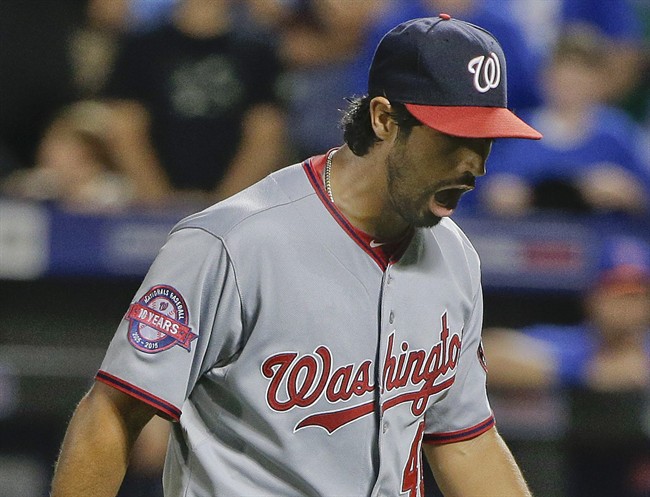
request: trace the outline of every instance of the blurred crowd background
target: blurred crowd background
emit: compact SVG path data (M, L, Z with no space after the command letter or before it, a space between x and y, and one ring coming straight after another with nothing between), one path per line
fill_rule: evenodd
M499 427L517 455L536 495L554 497L649 497L650 485L650 0L56 0L1 0L0 5L0 497L44 496L68 416L89 385L107 344L143 274L99 275L92 267L59 276L43 270L21 273L15 269L40 237L67 242L55 248L63 265L93 252L87 236L113 215L136 219L162 212L174 219L229 196L279 168L342 144L339 120L349 97L365 94L367 69L380 36L402 20L445 13L484 26L501 40L508 63L509 107L544 134L543 141L497 140L477 190L466 195L456 214L462 226L492 226L490 251L477 247L487 269L496 256L507 267L509 254L498 250L518 232L532 229L540 240L558 224L582 233L590 263L588 278L576 285L522 285L486 285L485 343L493 405ZM157 420L144 432L120 497L159 497L166 422ZM555 252L532 247L532 261L542 269L575 261L556 245ZM64 217L42 236L34 227L37 219L24 214L33 206ZM123 245L143 243L137 233ZM427 493L435 495L435 485L429 481Z

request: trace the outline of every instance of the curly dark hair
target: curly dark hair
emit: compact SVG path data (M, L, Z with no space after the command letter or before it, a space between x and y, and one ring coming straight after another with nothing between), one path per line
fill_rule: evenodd
M361 97L348 98L349 105L341 120L341 127L344 132L344 141L350 148L355 155L360 156L367 154L371 147L380 140L375 134L370 121L370 102L373 97L368 95ZM403 137L407 137L410 133L413 127L421 124L406 108L404 104L399 102L391 102L392 111L391 118L399 127L398 133Z

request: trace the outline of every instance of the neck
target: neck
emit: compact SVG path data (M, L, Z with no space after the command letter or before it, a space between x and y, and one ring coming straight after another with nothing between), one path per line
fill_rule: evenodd
M355 156L348 146L344 146L333 155L330 179L331 187L336 206L354 227L379 239L389 240L399 238L410 226L394 210L390 202L387 187L385 158L379 151L380 147L375 147L366 155L362 157Z

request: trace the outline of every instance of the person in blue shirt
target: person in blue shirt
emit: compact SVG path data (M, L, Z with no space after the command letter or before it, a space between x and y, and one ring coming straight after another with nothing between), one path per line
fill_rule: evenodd
M609 42L607 63L612 68L607 77L607 100L619 106L630 92L634 92L642 84L644 35L643 20L647 7L647 0L485 0L489 9L510 14L522 28L534 51L543 58L550 54L557 39L566 25L587 24L598 30Z
M647 155L640 150L640 127L622 111L604 103L605 82L608 76L604 60L607 50L606 41L594 30L583 25L567 30L560 39L543 78L545 104L521 115L544 133L545 139L534 143L516 143L512 140L501 140L494 144L489 164L491 174L474 197L480 205L497 214L523 214L537 208L553 207L562 210L606 212L620 212L633 215L642 215L650 211L650 167Z
M485 329L484 342L489 368L489 381L493 387L554 391L563 399L568 421L565 445L569 471L567 489L569 497L640 497L650 495L650 482L642 476L650 469L650 378L650 245L647 240L627 235L608 236L602 243L601 256L593 281L584 294L584 321L574 325L539 323L516 329Z

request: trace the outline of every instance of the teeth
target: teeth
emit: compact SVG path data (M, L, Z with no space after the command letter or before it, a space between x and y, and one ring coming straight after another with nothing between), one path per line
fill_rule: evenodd
M470 191L474 189L474 187L467 185L461 185L457 186L451 186L440 189L437 193L440 192L450 190L461 190L464 192Z
M436 192L434 196L435 200L442 205L452 209L455 208L459 201L462 194L473 189L472 187L465 185L460 186L453 186L444 188Z

